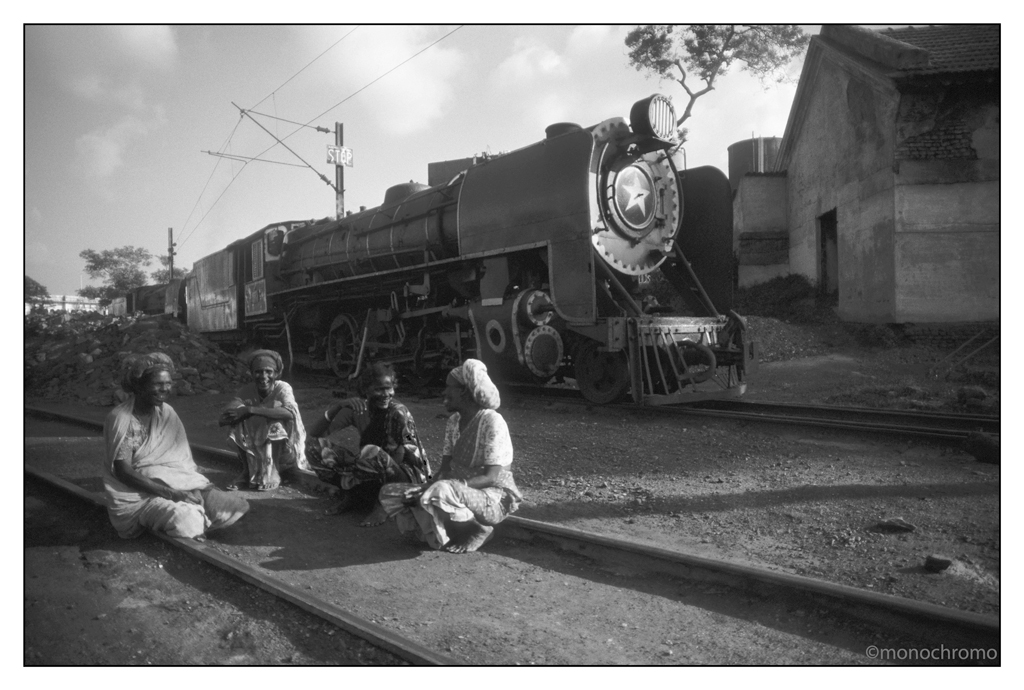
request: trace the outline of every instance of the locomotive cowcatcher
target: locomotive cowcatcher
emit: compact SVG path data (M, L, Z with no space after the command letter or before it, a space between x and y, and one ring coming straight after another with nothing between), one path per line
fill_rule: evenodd
M606 404L630 394L636 403L656 405L740 396L757 361L757 344L748 337L744 320L732 311L732 206L729 182L717 168L676 169L675 115L671 100L656 94L633 105L629 122L616 117L587 128L564 122L547 127L545 139L510 153L479 159L439 185L399 184L387 190L382 205L334 219L274 223L197 262L186 285L188 326L226 344L272 346L288 354L289 361L332 369L337 376L351 380L371 360L388 359L417 379L441 372L470 356L484 361L497 380L537 384L574 379L585 399ZM674 293L672 314L652 296L655 285Z

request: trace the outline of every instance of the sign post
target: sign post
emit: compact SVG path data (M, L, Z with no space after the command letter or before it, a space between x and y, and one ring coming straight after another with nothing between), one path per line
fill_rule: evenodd
M327 163L335 165L336 172L336 188L337 192L336 203L336 213L337 219L343 218L345 213L344 208L344 166L353 167L353 154L352 150L343 146L343 123L335 123L335 146L327 146Z

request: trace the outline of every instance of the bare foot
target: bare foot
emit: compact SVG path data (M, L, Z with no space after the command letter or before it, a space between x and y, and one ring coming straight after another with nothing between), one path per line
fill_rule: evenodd
M249 481L247 473L243 473L231 481L225 488L226 491L236 491L240 489L245 489L249 488Z
M468 553L476 551L488 541L493 534L494 528L491 526L486 526L477 524L475 529L462 539L449 541L442 549L451 553Z
M381 505L378 503L373 510L359 525L363 527L371 527L378 526L386 522L388 516Z

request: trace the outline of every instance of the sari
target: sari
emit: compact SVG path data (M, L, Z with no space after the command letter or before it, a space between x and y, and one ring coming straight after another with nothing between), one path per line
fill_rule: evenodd
M293 415L293 421L283 422L256 415L250 417L232 426L229 438L234 444L245 467L249 484L258 490L272 490L280 486L281 480L279 472L297 469L309 470L310 466L305 457L305 431L298 406L290 384L276 380L266 396L261 396L253 383L240 389L228 408L245 406L288 409Z
M349 491L359 485L373 482L384 484L391 480L419 484L425 482L431 472L428 457L419 439L414 419L405 405L392 400L386 410L367 409L360 413L349 407L342 408L331 422L331 428L337 430L353 427L359 434L359 453L331 441L328 437L316 439L321 460L313 468L320 480ZM402 462L396 462L393 457L399 447L405 447ZM334 461L332 466L322 464L323 459Z
M463 522L475 520L482 525L494 526L518 509L523 497L515 483L511 470L513 450L507 424L497 410L481 409L472 418L464 431L459 430L460 413L452 414L447 423L442 455L451 455L450 476L432 483L412 504L404 499L404 493L417 485L398 483L387 484L381 489L380 502L389 517L394 517L400 532L414 534L433 548L439 549L449 542L444 521ZM488 466L501 466L494 486L478 489L467 487L466 480L486 473Z
M199 472L192 456L183 425L173 408L164 402L156 406L146 427L133 414L134 396L129 396L127 400L113 409L105 420L104 431L106 454L102 472L108 515L120 537L134 538L149 529L176 537L193 538L234 523L249 509L245 499L226 495L213 488L212 482ZM147 478L177 490L201 492L201 504L173 501L139 490L124 483L115 475L114 464L118 457L129 460L132 468Z

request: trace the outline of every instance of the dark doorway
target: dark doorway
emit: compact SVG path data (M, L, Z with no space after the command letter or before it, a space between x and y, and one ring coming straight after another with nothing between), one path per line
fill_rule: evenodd
M823 295L832 296L837 296L839 288L838 275L838 268L839 264L837 235L838 235L837 209L832 209L818 218L820 241L819 270L819 289Z

